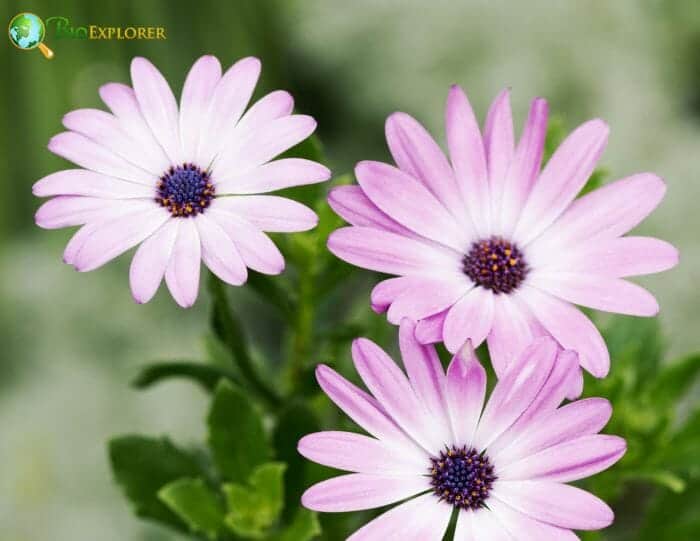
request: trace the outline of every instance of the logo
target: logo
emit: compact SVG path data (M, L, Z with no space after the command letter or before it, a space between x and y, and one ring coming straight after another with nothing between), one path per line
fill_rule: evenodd
M53 58L54 54L52 50L43 43L46 33L46 28L42 19L33 13L24 12L16 15L11 19L8 29L9 39L14 46L22 50L30 50L38 48L45 58L49 59Z

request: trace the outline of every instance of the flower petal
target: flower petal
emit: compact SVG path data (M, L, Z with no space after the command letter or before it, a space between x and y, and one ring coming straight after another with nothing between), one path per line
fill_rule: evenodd
M196 300L198 294L201 262L201 242L194 220L188 219L182 219L180 224L176 241L172 251L171 258L165 273L166 283L175 301L183 308L191 307Z
M179 123L179 132L182 145L183 156L184 162L192 162L196 160L199 141L202 130L203 121L208 113L210 102L216 87L221 78L221 66L217 58L211 55L206 55L199 58L193 65L188 74L183 87L180 104Z
M277 90L266 95L253 104L241 118L235 129L237 133L242 135L255 128L266 124L271 121L284 116L290 115L294 107L294 101L292 95L285 91Z
M500 379L493 390L479 422L475 439L475 447L480 450L485 449L513 424L536 398L550 374L558 351L556 343L551 338L539 338L523 352L517 364Z
M223 229L234 244L236 249L246 266L261 273L273 275L280 274L285 268L284 258L270 238L248 221L233 214L217 212L215 209L211 209L211 215L218 225Z
M328 196L328 203L335 212L346 221L352 225L370 227L400 234L408 237L417 238L416 234L394 220L383 212L366 196L361 187L357 186L340 186L332 189Z
M471 525L475 541L513 541L517 538L512 537L498 518L490 509L482 508L475 512L471 511Z
M155 137L173 164L179 164L183 163L179 132L179 115L177 103L168 83L158 69L149 61L142 57L137 57L132 60L131 67L131 75L133 87L140 111Z
M459 272L459 254L422 241L412 239L396 234L367 227L345 227L334 231L328 238L328 249L339 258L357 266L372 270L393 274L435 273L436 269Z
M519 511L537 520L563 528L568 528L582 530L593 530L607 527L613 522L614 516L612 510L601 500L584 490L568 485L545 481L496 481L492 489L493 496L502 502Z
M180 220L171 219L142 243L136 251L131 263L129 276L132 295L135 301L140 304L148 302L152 299L159 287L170 259L177 235Z
M481 236L488 233L490 225L490 205L487 166L483 143L478 123L464 91L458 85L452 85L448 97L446 111L446 133L450 157L460 189L476 231Z
M380 282L372 289L370 300L372 309L377 313L384 313L394 301L401 295L411 291L415 291L426 283L426 278L419 276L402 276L400 277L387 279ZM429 279L427 283L432 283Z
M494 233L503 234L503 227L500 221L500 212L507 173L514 155L514 139L512 113L510 103L510 93L508 89L503 89L495 99L490 107L487 115L483 137L489 175L489 181Z
M477 425L482 412L486 388L486 373L475 354L472 346L469 341L452 360L448 368L445 394L454 436L454 444L458 446L471 446Z
M576 351L579 355L581 366L596 377L604 377L609 371L610 360L607 348L598 330L593 324L581 311L569 304L560 300L553 296L528 286L522 286L521 291L521 297L528 305L535 316L547 330L564 348Z
M245 219L262 231L273 232L291 232L306 231L314 228L318 222L317 214L306 206L293 200L284 197L264 195L242 196L216 198L214 203L216 210L234 213L240 218Z
M393 157L398 167L409 175L419 180L444 207L449 210L453 217L461 222L462 227L472 227L469 220L460 219L464 213L464 203L452 169L444 153L423 126L412 117L404 113L394 113L388 117L385 128L387 142Z
M513 537L519 541L578 541L579 539L571 530L565 529L540 521L512 508L512 507L495 498L490 498L488 504L489 507L503 526Z
M356 473L331 478L314 485L302 495L302 505L308 509L321 512L341 512L356 511L376 508L400 501L430 488L427 477L422 475L392 477L387 475L381 476Z
M504 236L511 237L525 203L538 176L542 160L547 129L548 107L547 102L541 98L535 98L532 103L524 129L505 179L501 201L500 220Z
M257 58L247 57L238 61L227 70L217 84L211 98L207 115L202 124L197 155L197 163L208 166L228 141L227 134L235 130L236 125L248 104L257 83L261 69L261 63Z
M556 482L570 482L588 477L606 469L616 462L626 453L626 440L616 436L593 434L589 434L554 445L520 460L498 468L498 475L501 480L515 480L538 479Z
M415 332L417 340L424 344L428 344L440 342L443 340L443 334L444 322L448 312L448 309L421 320L417 324Z
M347 432L327 431L306 435L299 441L298 448L299 453L306 458L322 465L346 471L383 476L418 475L423 475L430 460L428 455L422 452L416 447L414 454L397 454L395 450L378 440L364 435Z
M394 539L404 541L441 541L447 529L452 512L452 506L438 501L433 494L427 494L410 500L386 512L373 520L349 537L346 541L375 541L381 539L389 540Z
M526 203L514 234L514 240L524 246L537 237L561 215L582 188L592 173L607 142L609 129L603 121L596 119L585 123L572 132L557 149L544 168Z
M152 205L150 210L137 212L111 220L103 225L87 238L71 262L79 272L84 272L94 270L128 250L148 237L162 226L166 221L170 219L170 215L162 208Z
M363 161L356 166L355 173L359 183L365 193L375 205L393 219L420 235L462 252L466 251L471 239L465 235L463 229L443 205L433 195L426 187L413 177L392 166L379 162Z
M153 206L151 202L145 205L143 201L117 201L92 197L68 196L58 196L47 201L40 206L35 215L35 221L39 227L46 229L55 229L84 224L90 222L101 221L140 209L145 210Z
M451 306L469 291L474 286L465 277L456 277L452 279L433 279L423 278L419 289L412 289L402 292L392 303L388 310L388 321L394 324L398 324L405 317L415 320L420 320L442 311Z
M443 334L445 345L449 351L453 353L460 350L468 338L475 347L481 344L491 330L494 314L494 295L490 290L480 287L474 287L452 306L445 319Z
M644 316L653 316L658 314L659 306L654 296L642 287L622 279L588 274L558 271L535 271L528 278L531 285L569 302L599 310L629 315Z
M254 194L270 192L289 187L319 183L329 179L331 174L329 169L319 163L299 158L285 158L260 165L241 173L224 174L214 182L218 195L231 194Z
M109 199L121 199L144 198L153 199L156 188L103 175L86 169L71 169L57 172L49 175L36 182L32 189L34 195L40 197L68 195L84 196Z
M247 272L246 265L230 235L214 217L209 217L207 213L198 215L194 220L198 230L201 243L201 257L206 266L223 281L236 286L243 284L247 279Z

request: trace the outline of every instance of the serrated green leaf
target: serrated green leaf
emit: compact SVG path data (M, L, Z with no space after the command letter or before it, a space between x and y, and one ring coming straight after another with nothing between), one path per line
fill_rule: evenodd
M270 460L271 451L265 431L262 416L249 397L229 382L223 381L217 386L208 417L208 441L215 464L223 478L237 482L245 482L257 466Z
M182 521L158 499L157 493L166 484L183 477L195 477L202 474L200 466L194 455L177 448L167 438L153 438L132 435L114 438L109 443L109 455L111 467L116 481L122 488L127 498L133 504L136 514L143 518L151 519L182 530L186 530Z
M283 480L286 464L280 463L268 463L260 466L253 472L248 481L248 485L232 484L224 484L223 491L226 496L228 511L225 520L227 526L236 534L245 537L262 538L266 530L272 526L278 518L283 506L284 487Z
M299 509L290 525L279 534L269 538L270 541L309 541L321 534L321 527L316 513L305 509Z
M215 540L223 525L224 515L224 509L223 504L216 493L201 479L184 478L172 482L164 486L158 493L158 498L185 522L193 533L201 533L211 540Z
M143 367L137 376L132 382L132 386L139 389L145 389L150 387L165 380L174 378L187 379L202 386L206 391L213 391L216 386L221 379L236 380L234 373L218 367L194 362L178 361L180 362L164 362L156 363Z

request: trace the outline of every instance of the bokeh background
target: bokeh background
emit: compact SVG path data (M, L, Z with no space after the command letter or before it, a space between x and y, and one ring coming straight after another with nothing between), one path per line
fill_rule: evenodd
M700 3L694 0L542 1L413 1L385 0L227 1L174 2L162 0L37 2L3 1L0 13L7 21L20 10L68 17L73 25L149 25L166 27L168 39L164 42L53 40L50 30L46 42L57 54L49 63L37 52L20 52L8 43L0 47L0 119L0 395L0 538L4 541L159 541L178 537L158 527L137 521L111 480L104 446L109 437L122 432L166 433L179 441L201 441L207 397L189 384L173 383L139 394L128 386L138 366L150 360L201 357L207 333L208 298L205 293L193 309L181 311L164 292L144 307L133 303L128 292L128 258L82 276L61 262L61 253L71 231L39 231L32 219L39 202L30 194L33 182L67 164L45 150L49 137L61 130L61 115L78 107L101 107L96 89L107 81L128 82L129 60L143 54L159 66L178 93L190 64L203 53L217 54L225 67L244 55L257 55L264 63L258 94L280 87L293 91L299 111L315 116L330 163L338 173L349 171L357 160L389 157L383 138L383 119L396 109L412 113L442 140L444 100L450 83L462 84L482 118L492 97L503 87L511 87L517 127L522 125L530 99L540 94L568 127L598 115L611 124L611 140L601 163L614 178L651 170L667 179L668 197L639 231L672 241L682 250L682 263L672 272L642 280L660 299L662 325L672 357L699 349L700 219ZM259 309L249 293L240 290L233 298L252 312ZM367 288L356 291L359 300L366 299Z

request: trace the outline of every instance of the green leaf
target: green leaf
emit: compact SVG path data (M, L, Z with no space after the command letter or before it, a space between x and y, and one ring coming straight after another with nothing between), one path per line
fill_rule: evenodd
M258 467L249 478L247 486L232 483L223 485L229 511L225 520L227 526L236 534L246 537L260 538L264 536L265 531L275 523L282 509L284 490L283 480L286 464L280 463L268 463Z
M165 485L179 478L200 476L202 472L195 456L177 448L167 438L154 438L131 435L114 438L108 444L109 459L116 482L121 486L127 498L132 502L136 514L140 517L154 520L184 530L184 525L180 519L158 499L157 492Z
M667 468L676 471L683 472L700 479L700 462L697 457L700 457L700 408L697 408L682 425L678 428L669 441L666 442L655 462Z
M295 309L293 295L285 289L279 286L273 278L260 273L251 271L248 275L247 284L272 305L278 308L283 315L288 316L292 315Z
M236 380L235 375L231 372L218 367L192 362L181 361L177 362L162 362L156 363L143 367L137 376L132 382L132 386L138 389L144 389L168 379L177 378L188 379L200 385L207 391L213 391L218 383L221 379Z
M305 509L299 509L290 525L279 534L274 537L274 541L309 541L321 534L321 527L316 513ZM269 541L273 541L272 537Z
M651 391L652 400L657 407L665 408L673 404L677 401L683 398L690 388L696 381L700 372L700 353L696 353L664 366L658 377L654 379Z
M281 412L273 431L273 437L274 447L280 460L287 464L288 468L285 480L286 487L285 496L285 520L291 520L303 492L308 487L308 475L311 467L310 462L304 459L297 451L297 443L304 435L315 432L321 429L319 420L307 404L301 401L295 401L287 405Z
M686 484L684 480L676 475L672 472L663 470L657 470L653 471L636 471L623 475L622 478L626 480L633 480L646 481L663 487L677 493L683 492L685 490Z
M636 541L652 541L667 540L690 541L698 539L698 533L700 529L700 516L697 511L700 507L700 481L691 485L681 494L668 491L659 491L645 514L644 520L638 531Z
M224 509L223 504L216 493L201 479L183 478L165 485L158 493L159 499L163 502L189 526L190 530L195 533L202 533L211 540L215 540L223 525L224 515Z
M209 443L214 461L221 475L228 480L243 482L249 478L256 466L268 461L271 455L271 451L264 428L262 416L249 398L238 388L224 380L217 386L208 417Z

